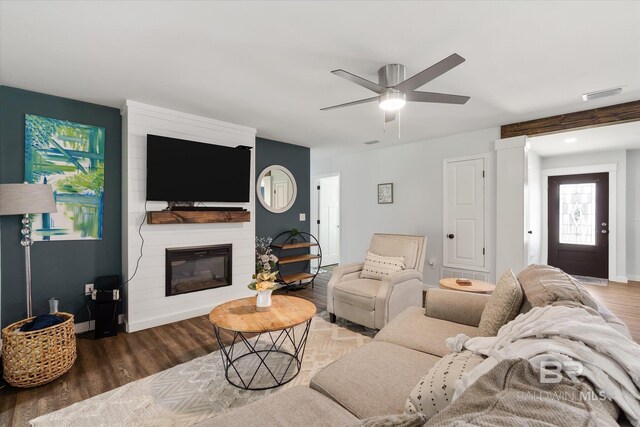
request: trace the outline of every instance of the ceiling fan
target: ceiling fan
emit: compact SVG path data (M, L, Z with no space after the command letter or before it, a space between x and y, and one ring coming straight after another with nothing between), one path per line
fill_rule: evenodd
M414 102L442 103L447 104L465 104L471 97L465 96L429 92L415 91L420 87L449 71L466 60L459 55L454 53L443 60L407 79L405 66L400 64L389 64L382 67L378 70L378 84L341 69L332 71L333 74L346 79L378 94L373 97L323 108L321 110L323 111L377 101L385 116L385 123L395 120L398 111L404 107L407 101Z

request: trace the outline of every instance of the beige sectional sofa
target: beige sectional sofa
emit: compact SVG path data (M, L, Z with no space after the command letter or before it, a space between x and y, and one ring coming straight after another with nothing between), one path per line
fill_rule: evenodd
M297 387L274 393L263 399L203 422L201 426L341 426L358 425L361 419L388 414L401 414L404 410L408 396L427 371L450 351L444 343L447 338L460 334L472 337L479 335L478 325L490 296L439 289L429 289L424 308L410 307L382 328L372 341L351 352L328 366L313 377L309 387ZM525 294L524 310L530 309L531 303ZM608 318L617 324L623 324L607 311ZM567 277L554 279L566 282ZM530 280L540 280L533 276Z

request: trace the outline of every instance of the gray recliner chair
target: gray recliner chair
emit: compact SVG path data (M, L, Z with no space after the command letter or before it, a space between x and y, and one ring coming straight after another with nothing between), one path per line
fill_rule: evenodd
M426 236L390 234L374 234L368 250L373 253L385 256L404 256L406 269L380 280L359 277L364 263L347 264L335 268L327 288L327 308L332 323L339 317L371 328L380 329L396 316L410 306L422 306L423 292L423 269L425 260Z

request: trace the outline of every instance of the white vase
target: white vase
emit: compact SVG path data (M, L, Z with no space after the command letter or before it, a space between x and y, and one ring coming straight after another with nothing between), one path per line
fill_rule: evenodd
M269 311L271 306L271 298L272 290L261 290L257 292L256 305L256 311Z

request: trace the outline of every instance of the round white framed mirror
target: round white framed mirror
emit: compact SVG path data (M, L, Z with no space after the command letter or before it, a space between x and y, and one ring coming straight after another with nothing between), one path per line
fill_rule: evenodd
M263 207L269 211L275 213L283 213L290 209L293 205L297 196L297 187L295 179L292 173L286 167L279 165L271 165L264 169L259 176L256 185L256 190L258 198Z

